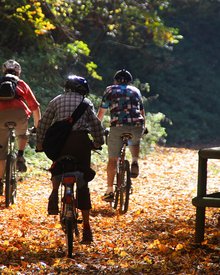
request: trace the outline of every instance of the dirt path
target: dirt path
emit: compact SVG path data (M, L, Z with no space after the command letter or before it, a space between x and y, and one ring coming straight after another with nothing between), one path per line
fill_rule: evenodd
M8 209L4 208L4 197L0 197L0 274L151 274L219 274L220 254L220 237L217 226L218 209L211 209L207 211L206 242L203 247L194 246L195 207L192 206L191 199L196 195L197 175L197 151L184 149L159 147L153 152L140 162L141 176L133 181L133 190L128 213L121 216L110 208L108 204L101 201L101 197L105 190L105 163L96 166L97 176L90 184L93 207L91 214L91 220L94 236L94 243L88 246L79 244L76 240L73 259L65 258L65 240L57 217L47 215L46 208L51 186L48 173L43 170L36 171L36 167L30 166L25 178L19 185L17 203ZM213 161L210 167L209 180L214 191L218 186L218 174L220 170L220 164Z

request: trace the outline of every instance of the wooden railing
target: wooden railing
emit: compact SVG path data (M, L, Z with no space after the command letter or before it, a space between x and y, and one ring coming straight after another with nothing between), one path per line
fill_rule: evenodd
M199 243L203 242L204 238L205 228L205 211L206 207L216 207L216 208L220 207L220 192L213 193L211 194L207 194L207 175L208 163L208 159L220 159L220 147L213 147L211 148L200 149L198 153L199 157L198 168L198 176L197 195L196 197L192 199L192 204L197 207L196 208L196 214L195 237L195 243Z

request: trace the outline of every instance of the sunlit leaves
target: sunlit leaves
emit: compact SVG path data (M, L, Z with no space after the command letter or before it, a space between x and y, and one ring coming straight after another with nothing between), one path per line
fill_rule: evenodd
M67 44L67 52L68 50L71 54L75 55L82 54L86 56L89 56L90 52L90 50L88 46L85 42L77 40L76 40L72 43Z
M102 80L102 77L96 72L97 66L94 62L90 62L86 64L86 68L87 68L89 74L94 78L100 80Z
M41 7L41 3L37 1L33 0L29 2L31 2L32 3L17 8L15 13L14 16L24 21L29 21L27 22L31 23L34 28L36 35L40 35L44 34L53 29L55 29L55 26L51 23L49 19L46 18L44 13L43 12Z
M18 199L16 205L8 209L4 208L4 197L0 196L0 274L7 274L156 274L218 274L219 270L219 232L216 226L217 214L213 209L207 210L206 239L203 246L194 246L195 207L191 205L191 198L196 194L197 164L197 151L178 148L170 148L156 147L153 152L140 160L140 176L133 180L134 191L131 197L128 213L121 215L100 199L106 189L106 163L95 161L97 175L90 185L91 196L92 200L91 221L94 237L94 243L88 246L80 244L78 240L74 240L74 255L73 259L66 258L65 238L59 223L59 218L47 215L47 203L51 188L50 175L45 170L41 169L39 174L39 166L46 167L39 159L38 166L33 166L28 162L31 173L24 174L24 180L18 184ZM213 187L220 186L216 174L211 172L208 177L212 179ZM211 162L215 169L220 171L220 165ZM80 234L82 229L79 224Z

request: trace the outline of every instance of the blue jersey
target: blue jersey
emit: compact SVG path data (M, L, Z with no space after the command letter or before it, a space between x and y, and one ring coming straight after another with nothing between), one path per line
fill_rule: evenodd
M109 108L111 121L111 126L124 126L128 125L132 126L139 126L144 125L144 119L140 111L143 110L143 106L142 97L139 89L133 86L129 85L112 85L107 87L104 93L102 100L101 107L106 109Z

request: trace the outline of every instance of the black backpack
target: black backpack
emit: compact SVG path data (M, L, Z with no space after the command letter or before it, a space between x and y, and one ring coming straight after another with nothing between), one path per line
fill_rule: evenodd
M19 79L15 76L11 74L8 74L0 78L0 101L1 101L9 100L20 97L17 94L16 89L17 83Z
M89 105L85 100L80 103L72 114L71 117L63 120L54 122L47 130L42 144L44 153L45 153L48 158L54 161L58 158L63 147L70 133L71 133L73 124L79 119Z

